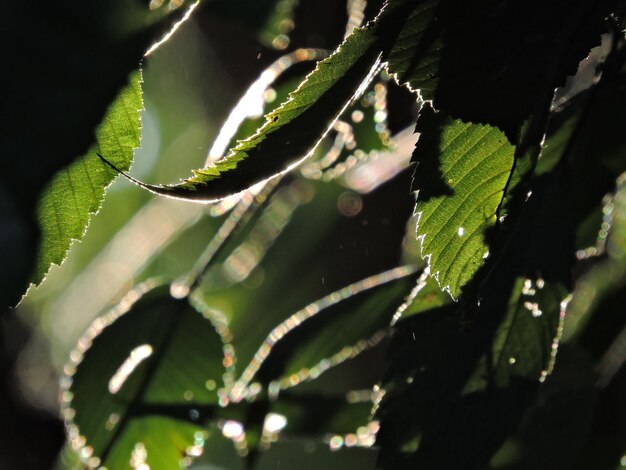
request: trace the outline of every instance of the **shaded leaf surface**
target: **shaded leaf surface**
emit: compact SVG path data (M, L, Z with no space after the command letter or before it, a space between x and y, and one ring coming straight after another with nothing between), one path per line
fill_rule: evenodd
M191 410L193 405L201 409L218 404L216 389L223 385L224 365L223 342L210 320L199 313L185 301L169 297L169 288L161 287L145 293L145 288L133 291L117 309L93 323L79 344L79 349L73 353L73 363L67 367L76 371L69 378L68 383L71 401L67 404L72 422L68 431L74 445L90 450L80 452L85 457L95 459L110 468L131 468L131 456L139 443L145 448L147 464L158 468L172 468L177 466L189 447L194 445L194 434L202 429L199 411L174 418L162 415L167 406L187 405L182 410ZM86 442L80 443L83 435Z
M603 17L610 11L610 2L579 1L575 3L560 1L545 2L538 0L522 5L515 2L479 1L457 2L450 0L426 0L415 2L407 0L390 0L382 15L388 21L380 21L380 28L390 34L396 33L396 42L389 48L385 58L390 72L397 75L398 81L409 86L427 100L432 100L436 109L463 121L487 124L500 128L513 143L516 139L523 123L549 99L553 89L562 83L567 75L575 72L577 64L599 40Z
M324 371L336 361L345 360L365 349L378 343L385 336L381 330L385 330L393 314L414 282L413 276L407 276L412 270L406 270L398 273L405 276L359 293L353 293L357 288L346 288L340 293L330 295L327 299L351 296L345 300L321 311L290 332L276 345L267 358L259 372L263 384L280 378L288 384L291 375L298 376L299 371L310 373L312 369L319 373ZM290 322L289 318L277 327L272 334L279 334ZM305 318L306 312L316 310L308 307L301 311L300 318ZM386 273L379 276L381 281L392 276ZM375 281L371 277L369 283Z

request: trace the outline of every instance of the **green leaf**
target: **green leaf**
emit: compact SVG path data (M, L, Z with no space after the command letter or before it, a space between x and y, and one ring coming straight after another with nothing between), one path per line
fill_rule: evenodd
M440 38L433 38L430 32L433 21L437 14L440 7L441 0L429 0L417 2L412 2L405 0L390 0L381 13L380 26L384 36L396 38L392 45L388 50L384 57L388 62L388 70L400 84L407 85L412 91L417 92L425 101L433 98L437 83L436 76L439 66L442 45Z
M140 185L158 194L179 198L203 201L213 201L241 191L260 181L267 179L296 166L308 157L331 127L334 121L370 81L379 67L379 52L376 46L376 38L370 29L355 30L334 54L319 63L315 69L282 106L267 115L265 124L252 136L238 143L225 158L208 167L194 171L194 176L175 185L169 186Z
M129 169L133 158L133 150L140 145L140 111L143 106L141 88L141 72L131 73L130 84L122 90L109 108L102 122L96 130L96 142L86 155L82 156L64 170L56 175L44 192L39 203L38 218L41 229L41 236L36 269L31 280L36 286L41 282L52 264L59 265L64 259L73 240L80 240L88 227L90 218L99 208L104 197L106 187L112 182L117 175L97 157L96 153L101 153L119 168L125 171Z
M562 306L571 285L571 272L575 260L569 204L570 190L562 166L534 181L532 196L528 199L519 228L488 277L473 281L480 296L464 296L457 302L440 306L436 299L427 301L428 283L417 295L407 312L418 311L398 323L388 359L391 365L383 387L387 392L377 413L382 425L378 440L382 449L380 462L384 468L402 468L406 467L483 469L509 436L515 432L527 409L531 406L544 382L549 383L556 362L562 325ZM451 446L460 451L453 454L445 451ZM427 309L432 301L435 308Z
M3 108L8 118L1 130L5 164L0 180L0 195L7 210L0 213L0 225L10 227L4 235L11 240L17 256L6 254L0 259L2 269L0 293L0 309L15 305L19 300L33 278L37 280L47 268L37 264L40 231L37 213L41 195L54 176L93 145L95 128L102 120L108 107L128 81L129 74L138 68L145 52L156 40L160 39L185 12L186 1L173 11L167 4L151 9L147 3L128 0L95 1L87 5L78 5L73 2L63 1L53 5L30 1L8 3L0 20L0 39L7 44L20 44L20 48L8 48L3 55L3 64L13 72L7 76ZM14 231L21 234L18 239L13 237ZM59 257L58 252L50 261Z
M67 377L64 383L65 412L71 444L90 465L119 469L130 469L132 459L142 459L153 468L176 468L192 447L202 441L204 421L219 407L217 390L223 387L226 378L224 340L218 333L223 327L217 314L200 314L184 299L175 299L170 296L168 287L153 288L146 284L129 293L117 308L93 323L79 342L78 348L71 354L72 362L66 366Z
M544 382L554 369L565 316L565 308L568 292L563 285L553 282L547 282L541 278L534 279L530 278L517 278L513 285L507 311L493 334L492 343L486 355L481 358L475 370L463 389L464 394L484 390L490 387L507 388L521 379L531 382Z
M390 0L378 22L380 31L395 41L386 47L384 59L388 61L388 69L398 80L420 94L424 100L433 100L434 108L462 121L487 124L498 127L514 142L521 128L530 116L549 103L554 88L563 83L567 75L575 72L578 63L599 40L603 19L610 11L610 6L603 2L581 1L573 5L567 2L534 0L525 3L469 0L465 2L450 0Z
M312 379L334 366L359 354L363 351L378 344L385 336L384 332L397 308L408 293L414 280L411 275L414 271L407 266L367 278L330 294L295 313L274 328L257 352L253 361L243 375L247 382L258 369L257 380L266 385L276 381L279 388L289 388L303 381Z
M428 261L431 273L438 281L442 289L448 290L454 298L458 298L464 285L473 277L489 254L488 233L496 224L497 214L512 167L515 149L501 131L491 126L467 123L458 120L446 119L425 106L419 119L417 129L422 135L415 148L414 158L417 162L413 187L417 192L417 236L421 243L421 253ZM439 157L439 169L435 166Z

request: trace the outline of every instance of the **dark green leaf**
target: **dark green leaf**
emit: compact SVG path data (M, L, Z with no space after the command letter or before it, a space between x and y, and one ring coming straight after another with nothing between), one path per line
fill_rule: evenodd
M516 2L433 0L412 1L408 0L390 0L379 21L379 29L396 41L386 47L389 72L396 74L398 81L419 92L424 99L433 101L434 108L454 118L469 122L488 124L502 130L512 142L516 141L519 131L530 116L550 101L554 88L562 83L567 75L575 72L578 63L599 40L603 18L611 10L607 2L595 2L588 0L577 2L534 0L523 5Z
M384 332L397 308L408 293L414 280L410 275L413 271L410 267L398 269L380 274L343 288L305 307L274 328L256 355L252 367L244 373L244 379L249 380L257 369L261 382L266 384L277 380L281 388L288 388L304 380L314 378L331 367L350 358L375 345L384 338Z
M203 435L202 423L218 405L218 389L224 386L226 362L223 339L216 331L222 328L218 315L209 318L210 311L200 315L185 299L172 299L167 286L153 289L143 286L133 291L110 313L94 322L79 342L78 349L72 353L72 362L68 365L64 396L66 416L70 423L68 430L72 445L91 466L100 464L109 468L130 469L133 458L142 459L153 468L175 468ZM170 410L182 410L178 415Z

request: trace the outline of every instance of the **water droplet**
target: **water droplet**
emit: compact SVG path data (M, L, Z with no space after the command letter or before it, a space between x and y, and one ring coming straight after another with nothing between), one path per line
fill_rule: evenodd
M150 466L146 463L148 454L144 444L140 442L135 445L131 454L130 464L133 469L138 470L150 470Z
M188 390L183 393L183 397L186 401L190 401L193 399L194 395L192 391Z
M244 429L243 424L237 421L233 420L229 420L222 423L222 434L227 438L235 440L239 439L244 433Z
M216 384L215 380L210 379L206 381L205 385L208 390L211 391L215 390L217 384Z
M511 364L512 365L516 363L516 358L512 357L510 357L508 361L510 365Z
M337 204L338 209L341 214L347 217L351 217L355 216L360 213L363 207L363 203L361 197L357 194L351 191L346 191L340 195L338 199Z
M189 294L189 286L182 282L173 282L170 287L170 295L177 299L181 299L187 297Z
M352 112L351 117L351 118L354 123L359 123L363 120L364 116L364 113L360 110L356 110Z
M329 444L331 450L334 451L341 449L343 447L344 441L343 437L339 435L335 435L330 439Z
M525 303L524 301L524 308L525 308L530 311L533 317L538 317L542 315L542 311L539 308L538 304L539 303L526 301Z
M276 91L275 89L270 87L263 93L263 98L266 103L270 103L274 101L276 99L277 95Z
M353 447L353 446L357 445L358 441L357 436L354 434L347 434L345 437L345 443L346 447Z
M529 279L525 279L524 282L522 292L525 295L529 295L529 291L531 290L532 286L532 281Z
M277 433L286 427L287 423L287 418L281 414L273 413L268 413L265 418L263 429L263 432L267 432L273 434Z
M464 229L463 227L459 227L457 233L459 237L462 237L464 234Z

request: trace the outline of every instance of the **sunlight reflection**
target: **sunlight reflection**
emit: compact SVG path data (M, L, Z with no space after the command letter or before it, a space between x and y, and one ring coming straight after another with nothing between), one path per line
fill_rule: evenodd
M230 112L210 150L205 164L208 165L217 161L222 158L229 144L244 120L251 117L260 117L263 113L265 101L264 94L267 89L280 75L294 64L305 61L318 60L327 56L329 51L312 49L299 49L283 56L278 59L262 72L258 79L251 85Z
M183 24L187 21L193 12L198 6L200 4L200 0L198 0L190 6L181 19L181 20L174 24L168 33L161 39L155 43L145 52L144 57L146 57L153 53L153 52L172 37L180 27ZM169 9L172 10L179 7L183 3L171 2L168 6ZM156 4L156 8L161 7L162 2ZM152 2L149 6L152 7Z
M112 394L116 394L121 388L128 378L138 366L141 363L152 355L153 349L150 345L144 344L133 349L128 357L119 368L110 380L108 386L109 392Z

